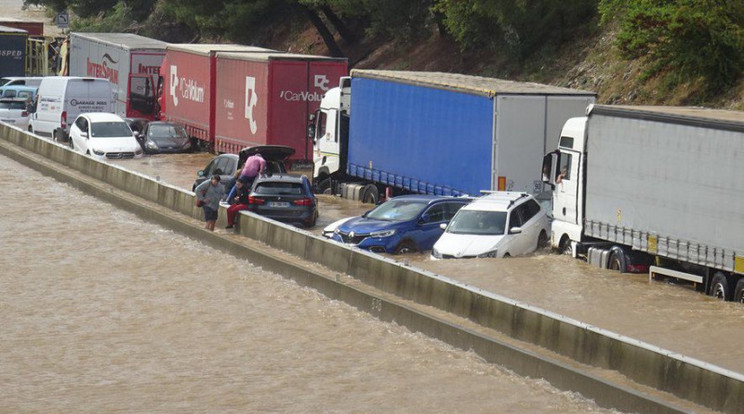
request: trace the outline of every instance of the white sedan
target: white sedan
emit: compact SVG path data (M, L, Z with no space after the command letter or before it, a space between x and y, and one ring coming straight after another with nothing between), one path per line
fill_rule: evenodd
M550 231L550 217L532 195L518 192L495 192L481 197L459 210L446 227L445 231L433 247L432 257L436 259L451 258L499 258L526 254L548 246Z
M77 118L70 129L70 145L74 150L98 159L116 159L142 157L143 151L128 125L121 117L110 113L84 113Z

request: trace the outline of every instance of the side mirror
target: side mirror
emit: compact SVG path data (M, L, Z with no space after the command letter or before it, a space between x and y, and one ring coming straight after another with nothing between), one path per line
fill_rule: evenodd
M522 232L522 228L520 227L513 227L509 229L509 234L521 234Z
M89 139L88 134L89 133L82 131L81 131L80 136L87 139L88 137Z
M431 221L431 216L428 214L426 213L422 215L418 221L419 224L423 224L427 223Z
M199 170L197 173L198 177L204 177L205 175L205 171L203 170Z
M441 223L439 227L441 228L439 229L445 230L447 226L447 223Z
M556 150L546 155L543 160L542 171L542 179L543 183L548 184L554 189L555 187L557 174L556 174L560 157L560 153Z
M314 124L310 124L307 128L307 139L312 140L316 139L315 138L315 128Z

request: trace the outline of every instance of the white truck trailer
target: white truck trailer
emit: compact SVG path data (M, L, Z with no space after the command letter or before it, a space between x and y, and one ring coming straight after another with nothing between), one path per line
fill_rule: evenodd
M678 107L646 107L593 105L588 108L586 117L569 119L564 125L557 150L544 156L542 180L554 187L553 202L552 245L567 254L583 258L600 267L632 272L649 272L650 277L668 277L692 282L697 289L722 299L744 301L744 161L744 112Z
M129 33L82 33L76 32L70 35L70 76L92 77L108 79L114 87L115 113L123 117L142 118L153 120L157 116L156 99L159 72L169 43Z

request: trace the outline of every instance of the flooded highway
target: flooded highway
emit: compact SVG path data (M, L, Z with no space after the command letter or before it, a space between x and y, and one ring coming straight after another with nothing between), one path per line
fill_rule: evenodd
M215 412L351 412L596 413L609 412L573 394L561 392L541 381L523 378L486 363L477 356L377 319L245 262L134 216L0 155L0 171L9 183L3 198L4 213L0 219L0 242L5 253L0 256L3 326L0 336L0 412L146 412L150 413Z
M721 302L685 287L659 281L649 282L647 275L626 274L595 268L579 260L546 252L510 259L477 259L450 261L431 260L428 253L390 257L500 295L548 310L737 372L744 374L744 330L740 329L744 321L744 305L728 302ZM111 162L125 168L155 177L179 187L190 189L197 171L207 165L214 155L202 153L194 154L158 155L136 160L124 160ZM312 231L318 235L324 226L340 218L361 214L372 206L330 196L319 196L321 208L318 224Z

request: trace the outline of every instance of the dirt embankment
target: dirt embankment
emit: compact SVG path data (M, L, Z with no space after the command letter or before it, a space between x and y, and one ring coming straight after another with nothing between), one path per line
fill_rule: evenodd
M614 44L616 28L606 27L590 35L582 32L555 53L532 58L519 68L495 52L477 52L463 53L453 41L433 30L428 37L410 44L370 40L354 45L340 45L348 57L352 68L364 68L453 72L524 81L532 81L598 92L598 102L609 104L696 105L727 109L744 110L744 79L722 94L702 101L697 98L702 92L699 86L694 82L681 85L671 90L665 87L661 76L649 78L643 78L643 62L623 60ZM269 47L301 53L327 54L328 50L314 28L310 27L298 33L277 33L271 41Z

